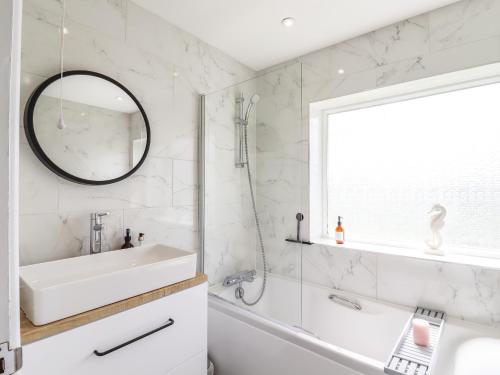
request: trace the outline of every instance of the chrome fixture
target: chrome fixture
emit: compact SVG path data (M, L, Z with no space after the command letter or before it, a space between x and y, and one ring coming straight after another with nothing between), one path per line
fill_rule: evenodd
M244 103L245 99L242 93L236 100L236 104L238 104L238 115L235 121L236 123L236 138L237 142L235 150L236 151L235 155L236 157L235 166L238 168L243 168L249 160L245 160L245 147L244 143L245 143L244 135L245 131L244 127L248 126L248 122L251 111L254 106L258 103L260 99L259 95L255 94L250 98L250 102L245 113L244 107Z
M309 241L304 241L302 240L301 231L301 223L304 219L304 215L300 212L296 214L297 226L296 239L292 238L286 238L285 240L288 242L304 244L310 245L314 244Z
M104 213L92 213L90 216L90 254L94 254L101 253L102 251L103 233L104 225L102 222L102 217L110 215L109 211Z
M237 284L238 285L235 291L235 295L237 299L241 299L245 304L249 305L249 303L244 300L244 289L242 285L243 282L254 282L256 275L256 270L246 270L229 276L225 278L223 282L223 286L228 287L232 286ZM251 304L255 304L261 299L263 292L263 288L260 295L256 301ZM265 284L262 285L265 287Z
M256 274L256 270L246 270L226 277L223 282L223 286L228 287L245 282L253 282L255 279Z
M244 295L244 290L240 283L236 291L236 297L241 299L243 303L249 306L257 304L263 296L265 290L267 279L267 264L265 251L259 217L257 211L255 196L253 185L249 160L248 141L248 132L247 132L249 121L251 111L260 100L259 95L255 94L250 98L250 102L244 115L244 98L242 93L239 98L236 99L236 103L239 104L239 113L236 119L236 131L235 133L238 141L236 147L236 167L241 168L246 167L251 200L261 254L263 266L263 279L261 289L259 294L255 300L251 302L245 300Z
M328 297L330 300L336 303L344 306L358 311L362 309L361 305L357 302L351 299L335 294L330 294Z

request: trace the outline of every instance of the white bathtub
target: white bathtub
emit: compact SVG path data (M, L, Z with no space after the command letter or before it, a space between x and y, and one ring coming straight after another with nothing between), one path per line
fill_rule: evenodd
M217 286L210 288L208 340L209 353L215 365L217 375L352 375L356 374L377 375L383 374L383 367L413 309L386 303L306 283L300 289L300 284L292 280L270 274L267 288L263 298L254 308L243 307L234 297L234 287L228 288ZM468 323L449 318L446 323L439 351L438 362L432 375L455 375L455 353L457 348L467 340L477 337L489 337L500 338L500 329ZM332 292L356 300L363 308L359 311L332 302L328 297ZM251 284L245 283L246 294L250 300L260 286L260 279ZM300 306L301 297L303 302L302 312Z

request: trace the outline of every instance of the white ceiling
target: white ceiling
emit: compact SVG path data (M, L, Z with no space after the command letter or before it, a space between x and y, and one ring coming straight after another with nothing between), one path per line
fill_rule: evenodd
M413 16L418 15L457 1L458 0L132 0L137 4L162 17L171 23L193 34L208 43L220 49L239 61L256 70L262 69L288 60L312 51L355 37ZM294 28L286 28L279 22L286 17L294 17L296 21Z

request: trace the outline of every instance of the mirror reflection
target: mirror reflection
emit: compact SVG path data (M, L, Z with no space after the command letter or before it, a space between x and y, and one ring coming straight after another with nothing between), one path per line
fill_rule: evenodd
M33 113L33 133L43 153L56 165L66 173L81 179L95 181L104 181L116 179L127 174L139 164L145 154L148 142L147 121L138 104L126 91L111 81L92 75L77 74L66 76L62 79L57 79L46 87L37 98Z

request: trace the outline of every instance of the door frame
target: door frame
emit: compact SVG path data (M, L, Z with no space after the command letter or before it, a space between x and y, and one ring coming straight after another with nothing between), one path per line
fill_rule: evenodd
M9 351L13 351L21 346L20 333L19 292L19 199L19 165L20 91L22 0L2 0L0 4L0 344L6 343ZM6 370L16 368L6 360ZM5 347L2 356L6 356Z

